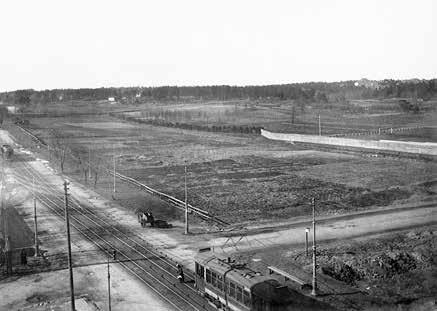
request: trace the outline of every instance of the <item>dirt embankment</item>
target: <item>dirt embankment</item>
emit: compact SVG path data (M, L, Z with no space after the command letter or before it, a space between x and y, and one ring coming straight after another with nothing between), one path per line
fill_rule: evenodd
M416 230L399 233L365 242L360 242L323 248L318 251L318 261L321 272L333 278L361 289L368 292L370 296L378 300L378 304L390 306L392 305L405 306L437 296L437 227L434 226L423 230ZM311 259L304 256L297 256L297 261L307 267L311 267Z

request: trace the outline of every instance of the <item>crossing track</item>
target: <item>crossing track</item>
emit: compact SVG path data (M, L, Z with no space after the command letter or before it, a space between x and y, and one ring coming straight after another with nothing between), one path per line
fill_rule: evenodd
M204 298L199 295L194 287L193 275L189 271L185 271L185 283L179 283L176 277L177 273L176 262L154 248L148 243L125 228L119 225L104 215L92 209L89 205L82 203L70 195L69 200L69 213L70 225L76 229L80 234L91 242L106 255L112 257L112 251L116 250L116 262L149 287L160 297L176 310L215 310ZM20 155L16 154L17 160L9 163L15 174L15 179L26 188L32 192L33 182L37 185L35 193L37 200L46 207L54 214L64 220L64 194L61 187L52 185L48 180L25 161L20 161Z

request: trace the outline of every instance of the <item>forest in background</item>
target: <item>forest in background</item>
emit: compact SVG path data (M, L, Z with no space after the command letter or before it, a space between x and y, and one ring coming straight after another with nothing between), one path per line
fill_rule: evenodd
M262 100L293 100L300 104L311 103L324 103L333 102L344 103L352 99L410 98L425 100L437 97L437 79L425 80L414 79L410 80L390 80L374 81L363 79L358 81L326 82L315 82L257 86L233 86L225 85L203 86L171 86L149 87L120 87L40 90L26 89L0 93L0 101L4 104L25 106L31 104L36 104L77 100L106 100L111 97L116 100L128 103L140 103L149 100L165 101L180 100L235 100L239 99Z

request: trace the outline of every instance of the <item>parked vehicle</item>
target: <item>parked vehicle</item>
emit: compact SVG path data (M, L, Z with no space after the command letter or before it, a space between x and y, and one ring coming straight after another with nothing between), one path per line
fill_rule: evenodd
M150 224L150 227L159 228L172 228L172 224L169 224L167 221L163 220L155 219L152 213L150 212L146 212L138 210L137 210L136 214L137 212L138 221L141 225L143 228L147 226L147 224Z
M12 146L8 145L9 144L5 144L1 146L2 158L5 159L10 159L13 155L14 152Z

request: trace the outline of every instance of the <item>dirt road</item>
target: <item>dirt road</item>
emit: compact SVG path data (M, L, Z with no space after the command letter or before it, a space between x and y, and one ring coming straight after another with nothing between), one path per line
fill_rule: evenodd
M388 232L410 228L418 227L437 223L437 205L435 204L429 206L412 209L396 209L382 210L378 213L374 211L364 212L357 215L350 215L333 217L319 222L317 226L317 240L321 242L373 235ZM233 248L237 250L246 250L276 246L281 245L300 245L305 243L305 228L312 228L311 221L301 221L294 225L289 224L290 228L278 230L271 227L266 229L258 229L259 233L247 232L247 235L236 244L233 243L237 241L244 235L244 231L240 231L242 235L236 234L234 236L222 237L211 240L211 244L217 249L222 249L229 252Z

